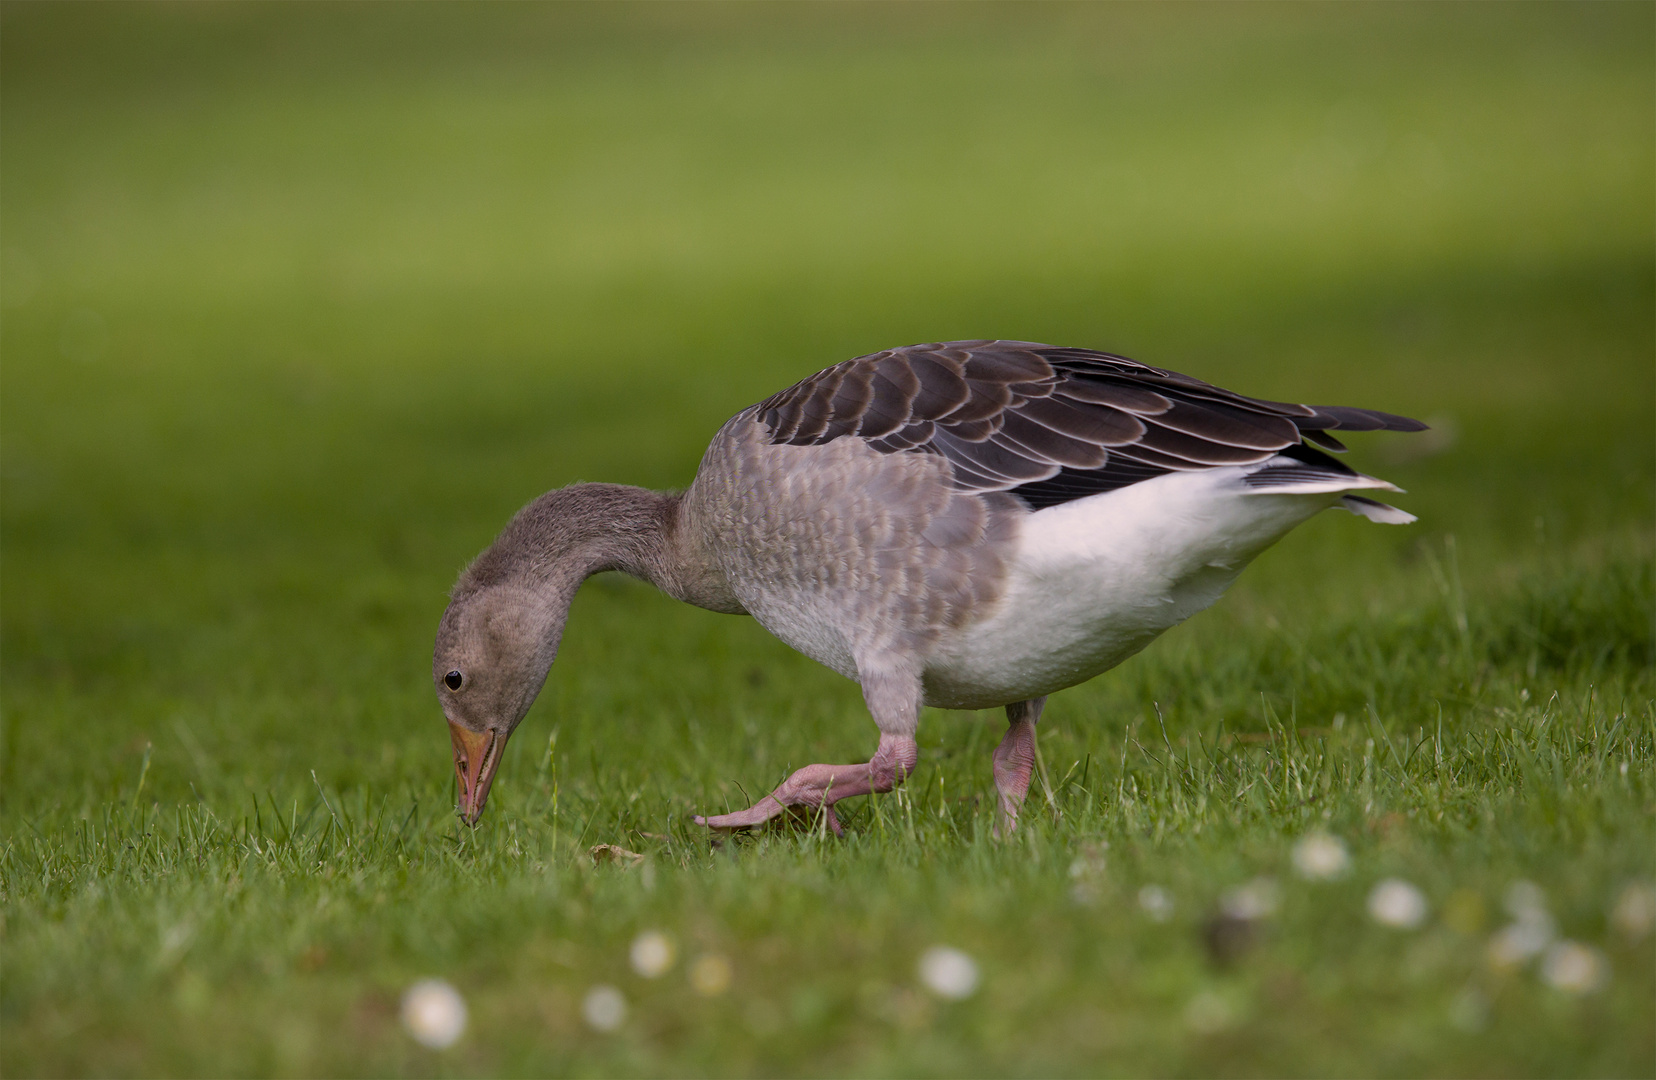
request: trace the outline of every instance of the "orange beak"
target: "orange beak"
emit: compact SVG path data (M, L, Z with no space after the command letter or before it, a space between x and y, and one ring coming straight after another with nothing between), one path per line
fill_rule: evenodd
M493 777L499 765L508 736L491 729L480 732L473 732L450 720L451 739L453 744L455 765L459 786L459 812L466 824L475 824L481 815Z

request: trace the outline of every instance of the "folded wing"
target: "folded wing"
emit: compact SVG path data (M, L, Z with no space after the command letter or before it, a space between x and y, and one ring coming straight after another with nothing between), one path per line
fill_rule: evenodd
M909 346L865 356L827 368L747 410L767 426L773 444L810 445L856 436L881 453L935 453L949 460L958 491L1008 491L1036 509L1111 490L1171 472L1256 463L1284 453L1320 471L1352 472L1306 443L1343 451L1332 430L1423 431L1420 421L1373 410L1283 403L1245 397L1192 378L1108 353L1010 341L969 341Z

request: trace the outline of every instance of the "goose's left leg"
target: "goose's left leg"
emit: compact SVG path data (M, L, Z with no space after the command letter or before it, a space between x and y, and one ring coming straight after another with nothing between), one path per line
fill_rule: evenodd
M1046 702L1045 696L1006 705L1009 729L993 755L994 780L999 797L997 835L1005 835L1016 829L1018 818L1026 797L1036 759L1036 725Z
M882 731L877 750L869 762L851 765L810 764L796 771L770 794L745 810L721 815L693 818L698 824L719 829L738 829L761 825L788 810L806 818L820 812L836 836L843 832L831 805L852 796L891 791L913 771L919 756L914 734L917 725L920 696L919 678L902 672L871 672L865 668L861 673L865 700Z

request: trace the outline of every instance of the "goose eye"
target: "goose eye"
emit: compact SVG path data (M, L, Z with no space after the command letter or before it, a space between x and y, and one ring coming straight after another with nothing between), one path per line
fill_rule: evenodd
M457 670L452 670L444 676L443 680L449 689L456 691L460 689L464 680L462 673Z

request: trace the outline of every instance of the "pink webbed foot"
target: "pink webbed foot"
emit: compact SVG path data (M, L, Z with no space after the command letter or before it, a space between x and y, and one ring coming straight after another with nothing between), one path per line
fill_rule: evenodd
M720 815L694 817L696 823L715 829L730 830L750 828L762 825L786 813L808 823L821 820L837 835L843 835L842 827L832 809L833 804L844 798L891 790L911 772L918 759L917 745L912 737L883 734L876 754L869 762L851 765L812 764L799 769L771 793L747 809Z
M697 816L692 819L698 824L718 830L737 830L751 828L785 817L807 826L814 826L820 821L837 836L843 836L843 829L831 805L812 805L806 802L783 803L774 792L745 810L711 816ZM866 765L860 766L813 766L797 771L777 791L782 791L788 784L798 779L810 769L834 768L840 776L854 769L866 769ZM804 782L808 783L811 778L807 775Z

